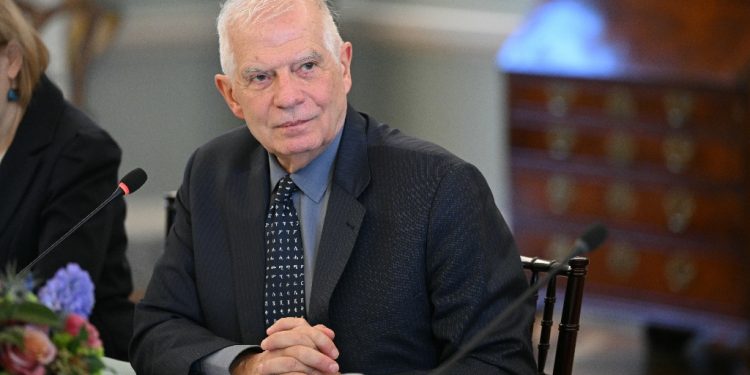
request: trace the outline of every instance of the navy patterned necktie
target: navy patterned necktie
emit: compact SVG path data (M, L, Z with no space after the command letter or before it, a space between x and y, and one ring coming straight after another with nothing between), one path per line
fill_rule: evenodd
M275 195L271 202L265 224L266 253L265 294L265 321L266 327L271 326L275 321L284 317L305 317L304 255L298 216L293 204L292 195L298 188L288 174L278 182Z

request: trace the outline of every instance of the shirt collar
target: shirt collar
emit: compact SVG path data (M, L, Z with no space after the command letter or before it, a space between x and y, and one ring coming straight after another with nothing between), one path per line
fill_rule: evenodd
M317 203L321 201L326 190L332 174L333 166L343 131L343 126L334 139L323 152L306 166L291 175L292 180L306 196ZM274 189L279 180L288 173L278 164L278 162L275 157L269 153L268 156L270 171L271 192Z

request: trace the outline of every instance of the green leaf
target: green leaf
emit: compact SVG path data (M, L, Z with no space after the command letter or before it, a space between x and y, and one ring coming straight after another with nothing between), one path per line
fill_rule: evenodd
M101 358L94 356L90 356L85 358L85 360L87 364L87 367L90 373L94 374L99 373L106 368Z
M5 327L0 333L0 344L10 344L14 346L19 347L23 346L24 340L23 338L24 336L23 328L19 326L13 326L9 327Z
M38 303L24 301L13 303L0 303L0 316L5 320L24 322L34 324L45 325L55 327L60 327L62 323L61 319L51 310L45 306Z

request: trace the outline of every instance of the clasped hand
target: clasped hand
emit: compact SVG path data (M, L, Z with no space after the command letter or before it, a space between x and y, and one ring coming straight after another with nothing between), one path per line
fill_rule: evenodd
M263 352L250 355L242 359L232 370L232 375L253 374L336 374L340 371L336 360L340 354L333 341L334 331L323 325L310 326L304 318L282 318L266 330L268 336L260 344Z

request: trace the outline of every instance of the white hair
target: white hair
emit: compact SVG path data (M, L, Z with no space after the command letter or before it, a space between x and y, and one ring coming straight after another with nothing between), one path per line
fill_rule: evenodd
M221 7L217 20L217 30L219 38L219 50L221 67L224 74L230 76L234 73L235 65L233 49L229 40L229 28L235 26L247 26L259 21L271 19L285 13L293 7L305 1L314 1L323 11L323 40L325 48L334 56L338 56L338 51L343 41L334 20L334 14L326 0L226 0Z

